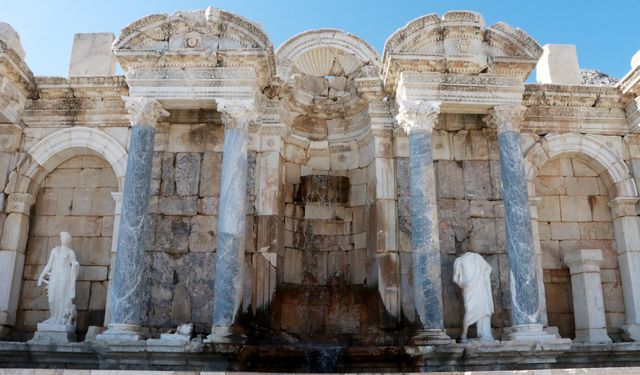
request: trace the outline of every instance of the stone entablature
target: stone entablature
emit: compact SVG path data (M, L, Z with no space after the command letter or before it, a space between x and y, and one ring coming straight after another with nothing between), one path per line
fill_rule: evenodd
M0 31L0 131L0 335L23 338L46 312L36 291L26 292L54 241L52 233L69 230L81 245L72 247L89 261L79 277L79 311L110 330L101 336L117 362L129 345L153 354L167 349L159 334L188 321L212 343L194 339L170 349L197 358L208 349L216 353L207 361L218 361L221 350L240 348L260 353L264 331L293 346L325 339L373 349L370 359L381 356L383 346L422 365L428 363L491 366L497 359L503 366L523 358L546 365L553 363L616 361L637 356L640 337L640 224L637 213L640 161L639 112L634 69L616 86L525 84L543 49L522 31L501 23L486 28L478 13L458 11L420 17L391 35L381 58L367 42L342 30L324 29L299 33L274 52L267 35L257 24L227 12L210 8L198 11L146 16L125 28L112 47L125 76L33 77L26 67L16 38ZM452 276L454 259L469 251L480 253L494 271L489 276L495 308L490 327L496 342L455 344L461 332L462 302ZM596 325L575 312L586 305L569 297L577 281L600 285L605 293L586 308L600 314ZM581 269L573 256L582 249L597 249L598 277ZM150 341L115 347L112 340L136 340L151 336ZM592 295L577 287L574 299ZM11 350L40 350L10 343ZM583 329L597 329L598 337L583 334ZM575 337L598 348L568 341ZM259 344L247 346L246 335ZM607 354L592 355L606 346ZM554 325L565 339L555 336Z

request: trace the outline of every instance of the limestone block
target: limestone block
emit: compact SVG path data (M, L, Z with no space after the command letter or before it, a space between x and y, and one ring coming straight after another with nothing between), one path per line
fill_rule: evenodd
M160 193L165 196L172 195L176 194L175 187L175 154L173 153L166 152L162 154L162 178L160 188Z
M451 147L451 133L443 130L434 130L432 136L432 144L433 160L449 160L453 159Z
M543 176L573 176L573 169L572 160L568 158L560 158L558 159L554 159L546 162L542 167L537 173L538 177Z
M367 184L363 184L359 185L351 185L350 204L352 206L361 206L366 204L367 200Z
M498 199L498 200L502 199L502 182L501 175L500 162L496 160L491 160L490 163L491 185L491 194L493 199Z
M114 75L117 62L117 60L110 49L115 38L114 33L80 33L74 35L74 38L68 72L68 77L93 76L107 76Z
M544 84L581 85L581 78L576 49L575 45L548 44L543 46L543 53L536 66L536 82Z
M560 241L554 240L541 240L540 243L542 254L542 269L558 269L563 268L563 264L564 265L560 250Z
M169 130L169 139L167 151L174 152L223 152L224 130L224 126L213 126L206 124L188 125L172 124Z
M548 222L538 222L538 229L539 239L542 240L550 240L551 238L550 225Z
M472 228L470 235L470 247L473 251L481 254L494 252L496 247L496 220L492 218L471 218Z
M452 139L453 151L453 160L489 160L489 145L485 135L483 132L476 130L463 130L454 134Z
M107 280L108 276L108 270L107 266L89 266L81 265L78 276L77 280L88 281L102 281Z
M404 136L397 136L395 137L394 138L394 156L397 158L408 158L409 156L409 152L408 137Z
M599 191L598 182L596 177L565 177L565 186L567 195L598 195Z
M536 195L540 196L545 195L565 195L566 191L564 183L564 177L546 176L538 176L535 180L535 191Z
M458 162L449 160L441 160L435 163L436 170L437 190L437 194L438 198L465 198L465 187L462 167Z
M539 221L561 221L560 201L560 197L556 196L542 196L540 201L537 206L538 216Z
M113 235L114 227L114 217L115 216L111 215L109 216L105 216L102 218L101 225L101 236L104 237L110 237Z
M611 222L581 222L580 225L580 231L581 239L588 240L611 240L614 238L613 227Z
M200 176L200 188L199 195L202 197L211 197L218 196L220 191L220 183L222 160L223 154L218 152L207 152L203 154Z
M378 200L376 203L376 218L377 248L379 252L382 251L397 250L397 215L396 200Z
M591 204L592 212L592 217L593 221L610 221L612 220L610 207L608 205L609 200L610 200L608 196L592 196L588 198Z
M197 211L197 197L161 197L159 200L159 212L165 215L192 216L196 215Z
M491 177L489 161L463 160L464 180L465 190L466 196L470 199L491 199Z
M25 59L25 53L21 45L19 34L16 31L10 24L4 22L0 22L0 40L7 44L8 48L12 50L17 54L20 59Z
M62 187L73 188L79 185L78 183L79 175L77 170L71 169L59 169L48 175L44 183L44 186L49 187Z
M105 310L106 306L107 291L108 287L108 282L92 282L90 285L90 296L89 301L88 310Z
M189 243L190 223L190 217L186 217L176 216L172 217L168 216L164 217L161 216L158 220L155 230L155 245L154 243L155 250L172 253L180 253L187 252Z
M12 312L17 309L18 301L19 287L22 277L22 272L25 259L23 254L12 251L0 250L0 315L10 319L16 319ZM4 324L8 322L0 320L0 324ZM3 312L8 313L9 316L1 313Z
M77 261L83 266L110 266L111 246L111 237L73 237L73 245L76 250ZM58 246L59 244L56 239L52 239L49 244L50 245Z
M177 153L175 161L175 173L176 193L181 196L194 196L198 194L198 185L200 178L200 164L201 158L199 153Z
M217 215L218 209L219 197L205 197L198 200L197 209L198 214L203 215Z
M113 215L114 213L115 204L110 194L115 190L112 188L78 188L73 190L73 199L71 207L71 215L78 216L96 216Z
M488 218L495 218L495 209L496 203L495 201L481 200L470 200L470 208L469 212L471 217Z
M561 215L562 221L592 221L592 216L591 209L588 196L561 196L560 201Z
M553 240L580 240L580 225L576 222L550 222L551 238Z

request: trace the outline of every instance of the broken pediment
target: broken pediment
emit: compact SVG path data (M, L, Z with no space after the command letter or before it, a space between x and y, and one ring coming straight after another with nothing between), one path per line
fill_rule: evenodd
M399 73L403 71L463 74L476 74L487 73L518 77L524 80L533 69L542 52L541 46L523 31L500 22L485 29L484 21L480 14L468 11L452 11L446 13L441 17L435 14L425 15L410 22L404 27L398 30L386 41L382 61L382 77L388 90L393 90L398 79Z

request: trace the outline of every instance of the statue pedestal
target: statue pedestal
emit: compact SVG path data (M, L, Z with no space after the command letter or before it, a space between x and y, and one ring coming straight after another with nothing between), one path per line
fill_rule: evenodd
M37 323L37 330L33 338L28 342L39 344L64 344L78 341L75 332L75 325L64 325L44 323Z

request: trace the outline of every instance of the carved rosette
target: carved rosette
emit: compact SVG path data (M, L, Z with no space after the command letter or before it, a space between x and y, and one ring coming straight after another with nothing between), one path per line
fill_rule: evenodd
M428 101L403 100L400 104L398 110L398 115L395 117L399 124L405 131L409 135L415 132L431 132L437 123L440 110L440 102Z
M255 109L252 102L238 101L222 101L218 100L218 104L217 108L219 112L221 112L223 125L228 129L233 128L239 128L244 130L248 130L251 123L256 120L257 116Z
M129 119L131 126L140 125L150 126L155 128L159 118L169 116L169 112L164 109L158 100L142 97L133 97L123 96L122 98L125 102L125 108L129 114Z
M498 133L509 132L519 132L524 119L524 112L526 107L519 105L503 105L501 106L496 106L488 112L490 113L484 117L484 121L490 126L496 128Z

